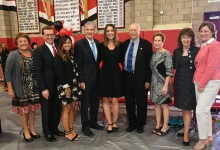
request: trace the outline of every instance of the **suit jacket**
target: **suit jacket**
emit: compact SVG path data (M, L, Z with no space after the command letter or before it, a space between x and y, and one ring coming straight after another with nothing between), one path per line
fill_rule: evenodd
M140 39L139 44L136 57L135 65L135 69L134 73L135 77L135 84L137 89L144 89L145 87L145 82L149 82L150 84L151 79L151 75L150 62L152 55L152 44L148 41L141 38ZM124 64L126 52L128 48L130 42L130 38L123 43L122 60L122 64L124 69ZM124 76L126 72L123 68L123 76ZM126 82L125 80L124 82Z
M74 55L76 56L79 68L79 77L80 83L83 82L84 82L88 85L85 86L96 85L98 81L99 68L99 64L100 60L98 49L99 41L95 39L93 39L96 45L97 51L97 59L96 61L94 57L91 48L87 39L85 38L83 38L75 43L74 50Z
M196 70L194 76L194 82L199 83L197 82L201 83L198 85L202 88L204 88L210 80L220 80L220 42L216 41L213 41L207 45L202 47L198 53L195 60L195 64Z
M54 57L52 54L50 50L45 43L44 44L36 49L33 54L34 61L35 65L36 75L37 80L40 92L41 92L47 89L49 90L49 93L54 93L58 90L56 88L57 83L57 79L54 67Z

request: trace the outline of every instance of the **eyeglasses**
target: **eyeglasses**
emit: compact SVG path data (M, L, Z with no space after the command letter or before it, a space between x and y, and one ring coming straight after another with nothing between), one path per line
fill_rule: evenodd
M44 36L48 38L49 37L54 37L56 35L54 34L45 34Z

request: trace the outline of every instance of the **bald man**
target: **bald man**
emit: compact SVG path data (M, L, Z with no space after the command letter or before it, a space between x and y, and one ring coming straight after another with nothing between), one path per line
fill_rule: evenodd
M140 38L140 27L137 23L132 23L129 27L129 31L130 39L127 40L123 43L124 47L122 55L123 57L122 63L123 65L123 78L125 89L126 106L129 124L128 128L126 130L127 132L131 132L136 129L137 133L143 133L144 131L144 125L146 124L147 108L147 98L148 88L150 85L151 76L150 63L151 58L152 54L152 44L148 41L144 39ZM136 111L136 107L137 109L137 114Z

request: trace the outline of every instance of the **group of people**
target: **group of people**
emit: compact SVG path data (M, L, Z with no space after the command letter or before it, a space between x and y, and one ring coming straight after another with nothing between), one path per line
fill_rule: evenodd
M75 101L80 100L81 106L81 112L82 132L87 136L92 137L94 134L91 129L103 130L105 128L98 124L98 111L100 99L101 99L105 116L107 121L107 134L118 131L119 104L118 99L125 95L128 120L129 124L126 131L131 132L135 130L140 134L144 132L144 125L146 125L148 89L150 89L150 100L155 103L156 121L156 125L152 132L160 136L166 135L169 131L168 121L169 119L169 109L168 104L172 101L171 84L171 77L174 76L174 99L175 106L183 110L184 130L178 136L184 136L183 145L188 146L190 142L188 134L192 118L192 114L191 110L196 110L198 124L199 140L194 148L199 149L204 148L208 142L213 142L210 109L220 87L220 43L215 40L215 26L210 22L205 22L200 25L199 30L199 36L202 43L201 48L196 47L195 34L191 28L185 28L180 31L178 39L178 47L174 52L172 57L170 52L163 47L166 39L165 35L160 32L155 33L153 37L153 45L157 51L153 52L151 43L140 37L140 26L133 22L129 27L129 32L130 38L123 43L119 42L116 27L112 24L105 25L104 34L104 40L101 44L94 37L96 26L94 22L89 21L84 24L85 37L76 42L73 50L71 38L65 35L60 39L58 47L55 47L54 42L55 36L53 27L47 26L42 29L42 33L45 43L33 51L29 50L30 39L27 34L22 33L18 33L15 39L15 44L18 49L10 54L7 60L5 74L8 87L8 93L12 98L12 105L13 111L20 115L22 125L24 129L24 139L28 142L33 141L33 138L41 138L34 128L35 111L41 108L42 112L42 117L43 133L46 139L51 142L56 141L54 135L63 136L72 141L79 140L80 136L73 129ZM64 129L64 133L58 130L60 118ZM176 69L176 75L173 74L173 69ZM109 104L112 103L112 111Z

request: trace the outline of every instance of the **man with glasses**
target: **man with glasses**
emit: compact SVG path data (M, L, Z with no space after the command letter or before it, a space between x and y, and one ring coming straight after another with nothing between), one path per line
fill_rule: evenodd
M57 52L54 43L55 36L53 28L49 26L45 26L42 30L43 39L45 40L45 43L36 49L33 54L34 58L36 73L37 82L38 82L39 91L41 95L42 118L43 132L46 139L50 142L55 142L56 138L53 136L54 134L58 136L63 136L63 132L58 131L58 127L60 120L61 112L61 108L59 102L57 92L57 84L56 86L57 79L54 68L54 58Z

